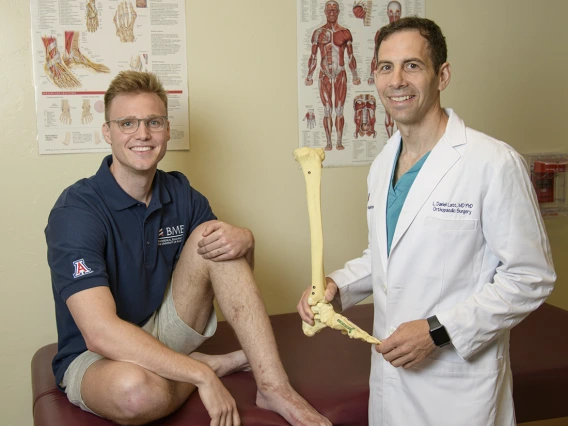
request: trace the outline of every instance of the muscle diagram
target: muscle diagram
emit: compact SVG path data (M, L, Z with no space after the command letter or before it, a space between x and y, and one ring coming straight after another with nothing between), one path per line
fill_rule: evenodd
M320 96L324 109L323 125L325 130L327 143L324 150L332 150L332 140L331 136L333 125L332 110L335 109L335 126L337 134L336 149L343 150L342 138L345 119L343 113L347 92L347 75L345 69L345 53L347 53L347 64L351 71L354 85L360 85L360 80L357 74L357 64L353 52L353 39L350 31L337 23L338 16L340 12L339 5L336 1L327 1L324 10L327 21L325 25L315 30L311 39L311 55L308 62L308 72L305 81L305 85L310 87L313 83L313 75L317 65L317 52L321 53L321 60L319 78L319 88Z
M311 129L315 127L315 114L313 109L308 109L308 111L305 115L303 121L306 121L307 127L309 129Z
M321 215L321 182L322 162L325 157L324 149L304 147L294 150L294 157L301 166L306 183L307 199L310 227L312 270L312 291L308 299L309 304L314 315L314 326L303 322L302 327L304 334L311 337L324 328L328 327L339 330L351 338L359 339L372 344L380 344L379 340L370 335L342 315L335 312L331 304L325 300L325 279L323 261L323 233Z
M92 122L93 118L91 113L90 100L86 99L84 99L82 103L82 116L81 120L82 124L86 124Z
M390 23L397 21L401 18L402 12L402 7L400 2L396 1L390 1L387 6L387 15ZM394 127L395 123L391 116L385 111L385 123L384 121L385 128L388 138L392 137L394 131ZM377 68L377 60L374 48L373 53L373 57L371 61L370 73L368 80L369 85L374 85L374 73ZM380 29L376 34L374 40L376 46L380 32Z
M376 120L375 114L376 110L376 98L370 94L362 94L355 97L353 102L354 114L354 118L356 129L354 135L355 138L366 136L372 136L373 138L377 135L374 129Z
M69 103L67 99L62 99L61 104L61 110L60 121L65 124L72 124L72 120L70 112L70 108Z
M86 6L86 25L88 32L96 32L99 26L98 12L95 4L95 0L88 0Z
M47 36L43 36L42 39L45 49L46 62L44 68L46 74L54 84L60 88L73 88L82 86L80 82L67 67L63 61L57 46L57 41L55 37Z
M78 66L89 69L98 73L109 73L110 69L103 64L95 63L82 54L79 48L79 44L80 32L69 31L65 31L65 47L64 62L69 68L78 67Z
M371 26L371 22L372 0L360 0L354 2L353 8L353 12L356 17L364 20L364 26Z
M121 42L134 42L134 25L137 15L132 4L125 0L119 3L113 19L116 29L116 34L120 39Z

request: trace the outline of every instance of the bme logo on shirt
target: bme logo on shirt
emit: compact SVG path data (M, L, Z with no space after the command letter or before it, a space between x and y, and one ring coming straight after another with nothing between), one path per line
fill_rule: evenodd
M74 273L72 277L77 278L84 275L89 274L93 272L86 264L84 260L85 259L80 259L73 262L74 268Z
M180 243L183 241L184 229L184 225L178 225L176 226L160 228L158 234L158 246Z

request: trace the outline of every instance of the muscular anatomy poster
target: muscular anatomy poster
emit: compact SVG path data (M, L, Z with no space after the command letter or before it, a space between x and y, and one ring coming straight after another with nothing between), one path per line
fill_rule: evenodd
M104 141L101 128L105 120L103 96L111 80L122 70L150 71L156 73L161 80L168 93L168 112L171 128L171 139L167 147L174 150L189 149L188 97L186 47L185 2L181 0L31 0L32 34L32 44L39 150L40 154L50 154L84 152L110 152L110 146Z
M385 111L376 92L373 75L376 65L374 58L375 41L381 27L404 16L425 16L425 0L339 0L335 1L317 0L297 0L298 38L298 89L299 147L320 147L326 150L324 165L328 167L370 164L396 130L395 124Z

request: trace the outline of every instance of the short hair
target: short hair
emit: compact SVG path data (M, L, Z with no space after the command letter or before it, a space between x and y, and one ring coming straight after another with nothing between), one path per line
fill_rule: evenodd
M422 37L427 40L431 58L436 74L440 69L441 65L447 61L447 47L445 38L439 26L433 21L428 19L412 16L414 17L406 17L382 27L378 36L375 48L375 56L378 62L378 53L380 44L390 36L396 33L406 31L418 31Z
M146 72L132 71L121 71L111 82L104 96L105 116L105 120L109 121L109 112L111 103L116 96L123 94L155 93L162 101L167 111L168 101L166 91L156 75L152 73Z

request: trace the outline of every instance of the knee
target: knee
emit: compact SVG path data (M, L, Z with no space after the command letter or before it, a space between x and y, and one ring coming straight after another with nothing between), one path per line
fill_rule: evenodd
M134 425L139 425L144 424L161 417L163 412L170 406L172 397L170 389L165 379L156 377L151 373L140 370L133 370L123 376L121 381L117 383L115 390L118 397L115 399L116 407L117 419L113 419L121 424Z

